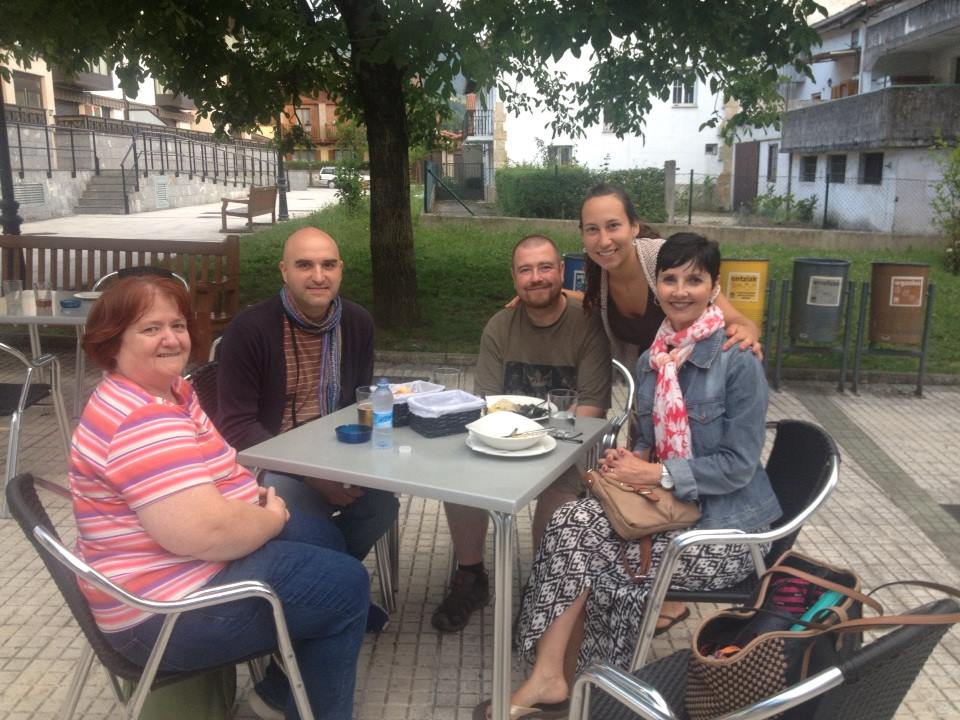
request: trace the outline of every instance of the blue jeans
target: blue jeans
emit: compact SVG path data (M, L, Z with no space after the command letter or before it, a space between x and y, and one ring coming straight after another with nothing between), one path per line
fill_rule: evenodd
M279 595L311 707L317 720L351 720L358 656L364 634L369 605L369 577L361 562L326 544L328 538L311 517L293 511L283 533L249 555L231 562L209 582L209 586L244 580L260 580L270 585ZM160 668L170 671L199 669L273 651L277 646L273 617L269 604L260 599L249 599L184 613L178 620ZM144 664L160 630L163 616L154 617L128 630L104 635L123 656L138 664ZM291 695L286 704L286 720L299 718Z
M290 508L315 516L319 525L318 532L324 533L332 547L338 538L345 552L362 561L377 541L393 525L398 513L399 503L391 492L373 489L364 489L364 494L349 505L340 507L330 505L299 476L267 471L263 477L263 486L274 487Z

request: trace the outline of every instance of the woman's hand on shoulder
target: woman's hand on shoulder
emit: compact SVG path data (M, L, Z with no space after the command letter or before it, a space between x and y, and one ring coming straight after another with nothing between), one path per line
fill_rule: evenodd
M741 351L749 349L756 355L759 360L763 360L763 347L759 340L758 332L756 327L748 324L732 323L725 326L725 331L727 338L723 346L724 351L738 344Z

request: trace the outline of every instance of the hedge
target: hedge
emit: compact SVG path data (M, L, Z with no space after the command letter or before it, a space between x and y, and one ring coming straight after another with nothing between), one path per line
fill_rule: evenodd
M651 222L663 222L666 218L664 202L664 174L662 169L649 168L602 172L575 165L548 167L529 165L516 165L497 170L495 178L499 210L504 216L566 219L577 218L583 198L592 186L603 181L623 188L634 202L641 219Z

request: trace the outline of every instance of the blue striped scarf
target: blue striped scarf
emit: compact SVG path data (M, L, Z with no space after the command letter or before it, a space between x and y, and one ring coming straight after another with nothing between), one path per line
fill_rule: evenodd
M284 286L280 291L281 302L286 313L295 327L309 334L321 336L321 359L318 392L320 416L324 416L337 409L341 393L340 374L341 352L341 329L342 303L339 295L335 297L323 319L319 322L314 322L302 314Z

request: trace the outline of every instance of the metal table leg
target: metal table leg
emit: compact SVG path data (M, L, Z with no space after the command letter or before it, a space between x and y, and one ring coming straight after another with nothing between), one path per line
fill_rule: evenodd
M82 407L85 370L85 355L82 346L82 342L85 326L80 325L76 329L77 340L76 345L75 370L74 411L74 417L79 418L82 412Z
M515 516L509 513L491 512L494 528L495 570L494 643L493 686L491 716L493 720L509 720L511 685L511 647L512 575L514 548L514 532Z

